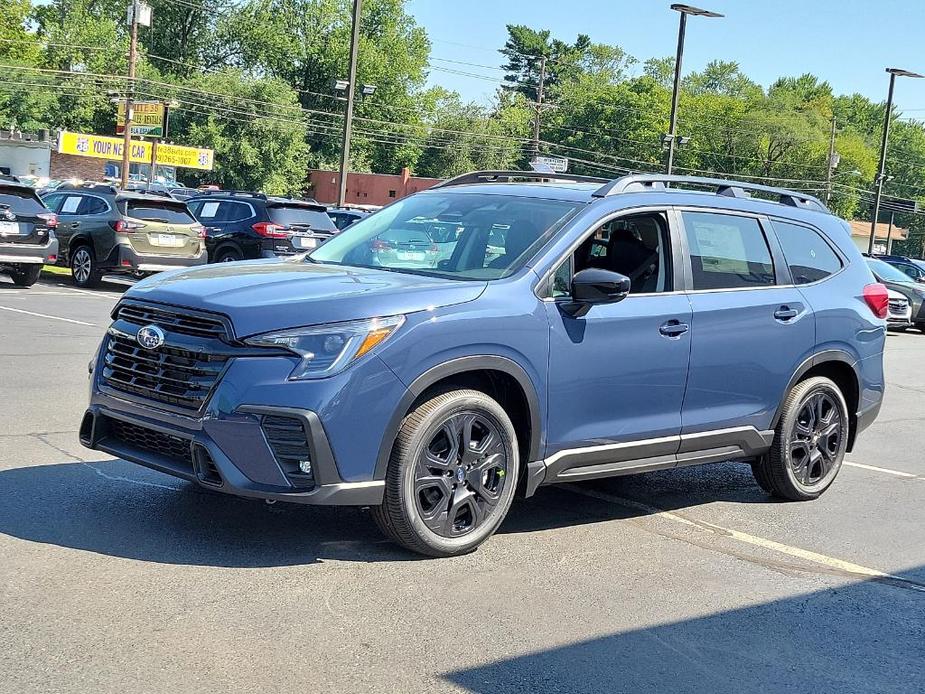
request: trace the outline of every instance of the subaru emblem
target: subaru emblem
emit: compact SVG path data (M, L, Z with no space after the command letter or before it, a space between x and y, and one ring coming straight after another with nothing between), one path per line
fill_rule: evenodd
M136 339L139 345L146 349L151 350L157 349L163 345L165 341L165 334L160 328L154 325L150 325L140 328L136 334Z

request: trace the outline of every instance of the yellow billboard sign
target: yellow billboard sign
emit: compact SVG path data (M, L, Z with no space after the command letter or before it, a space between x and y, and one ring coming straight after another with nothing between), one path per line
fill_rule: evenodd
M165 106L163 102L155 101L139 101L133 103L132 135L145 135L153 137L162 137L164 133ZM126 101L119 101L117 109L117 134L123 134L126 120Z
M158 143L156 149L157 165L171 166L207 170L212 170L214 153L211 149L200 148Z
M123 157L123 148L124 142L122 138L86 134L63 131L59 134L58 147L58 153L120 161ZM140 163L151 163L151 142L131 140L130 161Z
M59 134L58 145L58 153L119 161L123 158L123 139L119 138L64 131ZM161 165L206 170L212 170L214 161L214 152L210 149L190 147L158 143L156 148L157 164ZM130 162L151 164L154 142L131 140L129 154Z

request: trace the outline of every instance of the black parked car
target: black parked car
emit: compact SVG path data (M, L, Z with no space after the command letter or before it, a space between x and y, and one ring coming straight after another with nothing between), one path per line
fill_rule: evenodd
M187 201L189 208L206 229L206 240L210 262L223 262L279 256L290 256L316 248L338 231L323 205L281 197L274 197L259 193L239 191L207 191Z
M58 222L56 215L46 207L31 187L10 176L0 175L0 272L8 274L16 285L27 287L33 285L38 279L44 263L55 263L59 245L54 232Z
M874 257L892 265L917 282L921 283L925 283L925 261L904 256L892 255L878 255Z

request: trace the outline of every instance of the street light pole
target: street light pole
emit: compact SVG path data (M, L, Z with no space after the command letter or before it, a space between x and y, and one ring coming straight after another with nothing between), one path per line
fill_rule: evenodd
M891 117L895 80L897 76L917 78L925 77L920 74L897 68L887 68L886 70L890 75L887 101L886 105L882 135L879 165L876 180L876 191L868 247L868 254L872 255L874 251L876 228L878 221L883 188L886 177L886 160Z
M349 167L350 147L356 80L356 73L359 35L362 0L353 0L352 31L346 109L340 162L339 183L338 205L342 206L346 203L347 177Z
M672 4L669 8L680 13L680 17L673 87L669 127L669 131L666 137L668 148L666 168L666 173L671 174L672 172L677 141L676 127L683 55L686 30L687 16L691 15L715 18L724 17L720 14L684 4Z

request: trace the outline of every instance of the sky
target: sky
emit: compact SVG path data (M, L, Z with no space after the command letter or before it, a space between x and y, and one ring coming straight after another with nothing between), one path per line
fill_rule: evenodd
M830 83L836 94L858 92L878 102L885 101L888 84L887 66L925 73L923 34L925 30L925 0L686 0L690 3L726 15L720 19L691 17L688 22L683 67L685 73L701 69L714 58L737 62L747 76L766 87L780 76L796 76L809 71ZM555 37L571 42L580 33L588 34L594 42L617 44L640 61L634 69L640 74L642 61L650 57L674 56L677 38L678 14L668 8L673 0L409 0L407 8L432 39L432 66L480 74L499 79L504 73L498 70L446 62L454 61L499 67L504 59L497 51L507 38L505 24L525 24L536 29L550 29ZM487 103L497 85L482 79L432 69L429 82L456 90L465 98ZM893 102L909 117L925 118L925 79L898 79Z

